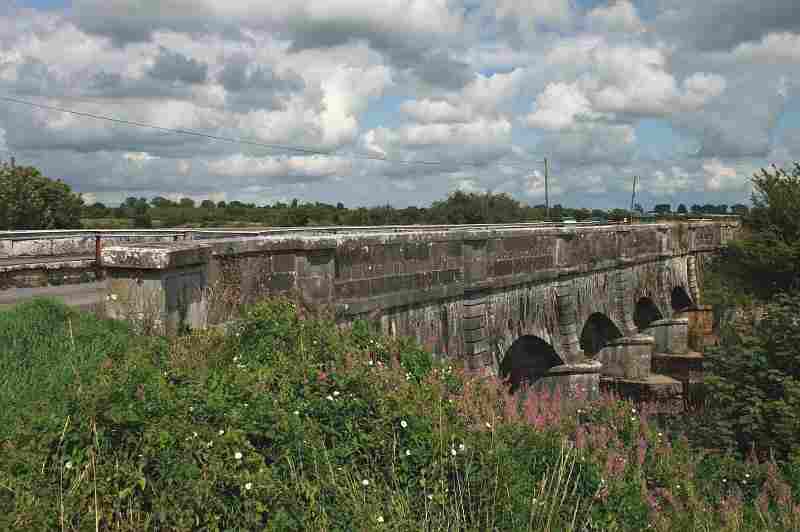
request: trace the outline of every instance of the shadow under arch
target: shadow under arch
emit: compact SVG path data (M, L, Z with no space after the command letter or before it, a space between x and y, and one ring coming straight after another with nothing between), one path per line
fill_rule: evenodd
M635 307L633 319L634 323L640 332L641 331L646 328L654 321L663 319L664 317L659 309L652 299L648 297L641 297L637 302Z
M511 383L511 392L515 391L524 384L532 384L545 375L550 368L563 364L562 360L558 355L552 345L539 337L531 335L526 335L518 338L507 350L500 366L500 375Z
M586 356L593 357L601 350L612 340L622 337L622 334L617 326L606 316L600 313L593 313L587 320L581 333L580 340L580 346Z
M672 291L670 300L673 311L678 312L684 311L695 307L694 303L684 288L680 286L675 286Z

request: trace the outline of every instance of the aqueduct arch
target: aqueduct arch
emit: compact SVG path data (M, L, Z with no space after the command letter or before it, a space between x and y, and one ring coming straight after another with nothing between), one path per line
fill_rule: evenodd
M679 313L692 308L696 305L695 304L685 289L681 286L675 286L672 290L670 296L670 304L674 313Z
M513 391L521 386L534 383L546 374L552 368L564 363L556 352L553 346L538 336L525 335L518 338L508 349L503 358L499 369L501 377L510 381Z
M606 316L598 312L591 314L583 327L580 339L580 346L583 351L585 356L593 358L603 349L613 341L623 336L619 328Z
M636 303L633 317L634 323L639 331L642 331L647 328L652 322L663 319L664 317L661 311L651 297L641 297Z

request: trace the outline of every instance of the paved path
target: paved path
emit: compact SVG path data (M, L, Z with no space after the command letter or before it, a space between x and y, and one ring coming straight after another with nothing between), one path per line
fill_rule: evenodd
M83 310L96 310L104 297L105 281L98 282L31 288L17 288L0 291L0 310L9 308L15 304L36 297L50 297L60 300L69 305L77 307Z

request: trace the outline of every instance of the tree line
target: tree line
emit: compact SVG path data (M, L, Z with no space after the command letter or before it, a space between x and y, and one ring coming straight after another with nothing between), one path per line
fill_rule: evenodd
M62 181L49 179L34 167L17 166L12 163L0 163L0 229L62 229L86 227L135 227L139 228L189 226L209 227L233 224L271 226L402 225L425 224L474 224L573 219L578 220L620 221L633 215L645 215L644 209L638 203L632 213L624 209L600 209L572 208L556 204L547 209L544 204L528 205L505 193L480 193L457 191L427 207L396 208L388 204L369 207L346 208L342 203L304 202L295 199L288 203L280 202L264 205L235 201L214 201L207 199L198 202L188 197L174 200L163 197L128 197L119 206L109 206L99 201L86 206L83 198ZM658 215L742 214L749 209L744 205L692 205L690 209L682 204L673 212L670 204L658 204L654 210Z
M480 193L456 191L443 200L436 201L429 207L416 207L396 208L388 204L371 207L346 208L342 203L302 202L296 199L289 203L278 202L260 206L253 203L204 200L198 203L190 198L184 198L174 201L160 196L153 199L129 197L119 207L109 207L99 202L84 208L83 217L90 219L130 219L136 227L151 227L156 220L162 226L198 225L211 226L234 222L272 226L295 226L455 224L510 223L514 222L573 219L578 221L595 220L620 220L630 217L631 213L623 209L609 210L565 207L559 204L554 205L548 210L544 204L527 205L504 193ZM692 205L690 210L682 204L673 212L669 204L656 205L653 213L658 215L747 214L748 206L738 204L729 209L727 205ZM645 214L639 205L638 214Z

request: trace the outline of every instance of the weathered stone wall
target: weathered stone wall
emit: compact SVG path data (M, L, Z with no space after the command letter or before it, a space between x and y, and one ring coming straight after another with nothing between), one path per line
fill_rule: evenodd
M197 328L225 320L237 306L270 295L295 292L311 303L332 305L341 321L363 316L377 317L386 333L413 336L439 354L464 358L467 366L478 371L496 368L498 356L522 335L536 336L551 344L566 365L580 366L584 358L577 341L583 327L593 312L607 316L625 337L636 333L631 320L635 303L642 296L653 298L665 317L671 317L670 292L678 285L690 294L698 291L702 278L694 272L695 256L715 252L731 235L730 223L702 222L634 226L451 228L433 230L304 235L299 234L152 245L109 246L103 250L103 264L109 269L110 315L129 317L145 312L144 300L157 300L148 304L158 314L156 322L171 331L183 324Z
M102 278L102 271L97 268L94 260L68 260L62 261L33 264L14 264L0 265L0 290L15 288L22 288L52 286L68 284L76 284L96 281Z
M5 259L31 257L52 257L88 255L94 255L96 243L95 233L85 233L73 235L57 236L51 235L29 236L22 233L7 233L0 237L0 259ZM167 234L139 234L117 235L110 233L102 234L102 245L120 245L129 243L152 242L170 242L186 238L186 232L174 232Z

